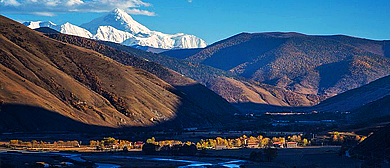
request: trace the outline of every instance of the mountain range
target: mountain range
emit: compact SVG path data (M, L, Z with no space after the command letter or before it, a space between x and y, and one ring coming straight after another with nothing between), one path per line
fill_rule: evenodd
M44 27L48 27L56 30L62 33L67 34L94 39L114 42L129 46L143 46L155 48L169 49L180 48L202 48L207 46L205 41L193 35L189 35L181 33L171 34L167 34L160 32L151 30L136 21L128 14L124 11L117 8L103 16L95 19L87 23L77 26L68 22L61 25L56 25L55 23L48 21L32 21L24 22L23 24L33 29Z
M0 64L0 112L0 131L59 131L70 130L77 131L88 130L92 127L119 128L138 126L152 126L156 125L174 128L215 126L222 125L238 110L213 92L191 80L161 66L141 59L128 57L124 58L135 64L148 64L149 71L158 70L157 76L163 74L171 77L172 81L176 81L177 86L173 86L148 71L132 66L122 64L100 53L88 49L57 41L47 37L16 22L2 16L0 16L0 53L1 57ZM142 68L145 65L137 65Z
M271 33L242 33L220 41L210 45L203 49L191 49L173 50L161 53L167 55L195 63L203 64L231 72L237 75L248 79L291 91L302 94L315 95L327 98L368 83L376 79L386 76L390 74L390 52L389 41L380 41L364 39L340 35L326 36L308 35L297 33L269 32Z

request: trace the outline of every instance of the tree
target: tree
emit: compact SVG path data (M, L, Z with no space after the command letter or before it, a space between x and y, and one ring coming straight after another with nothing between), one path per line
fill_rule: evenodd
M303 146L307 146L309 142L308 141L306 138L304 139L303 140Z
M110 146L117 143L119 141L117 140L116 139L112 137L107 137L109 138L104 138L103 141L104 146Z
M358 135L356 135L355 139L356 141L360 141L361 137Z
M256 142L256 138L252 136L250 136L248 142L252 143Z
M360 142L364 141L364 140L368 137L364 136L360 139Z
M32 141L32 148L37 147L38 143L36 140L32 140L31 143Z
M15 146L19 145L19 140L10 140L9 144L13 146Z
M146 143L151 143L155 144L155 138L153 136L151 139L147 139Z
M336 134L334 134L332 140L335 142L337 142L339 138L338 137Z
M196 145L197 148L200 149L202 148L202 146L200 142L197 142Z
M234 142L234 146L237 147L241 147L242 145L241 140L239 139L235 139Z
M270 139L268 138L263 138L260 143L260 146L263 147L267 147L270 141Z

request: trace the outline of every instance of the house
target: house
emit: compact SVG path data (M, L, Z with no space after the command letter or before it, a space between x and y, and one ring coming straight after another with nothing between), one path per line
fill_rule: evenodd
M287 145L286 147L289 148L297 148L298 147L297 142L287 142L286 146Z
M144 143L142 141L138 141L134 143L134 148L137 149L141 149Z
M247 144L247 148L258 148L259 146L259 144L257 143L251 143L251 142Z
M281 142L274 142L273 145L273 147L278 148L284 148L284 144Z
M227 145L216 145L215 150L220 150L227 149Z

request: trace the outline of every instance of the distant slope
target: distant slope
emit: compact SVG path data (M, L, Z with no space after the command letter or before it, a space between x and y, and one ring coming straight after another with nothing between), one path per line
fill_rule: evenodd
M168 56L180 59L184 59L189 57L190 56L195 54L202 50L202 48L198 48L194 49L175 49L162 52L160 54L164 55L168 55Z
M322 102L318 105L315 108L321 111L351 111L368 104L371 102L375 101L384 97L390 95L390 76L387 76L376 80L370 83L355 89L350 90L328 99ZM372 108L376 110L376 107Z
M207 111L194 101L190 100L175 88L152 74L138 68L123 65L105 56L94 51L60 42L46 37L41 34L0 15L0 57L0 79L0 101L1 106L0 127L1 131L16 131L75 130L83 130L77 126L99 126L115 128L133 126L148 126L161 124L175 128L186 127L220 125L224 123L229 116L228 112L215 112Z
M186 76L191 78L199 82L203 83L207 83L208 80L216 76L220 76L235 77L236 75L230 72L214 68L206 65L198 64L194 64L190 62L174 58L167 56L144 51L142 50L127 46L116 43L104 41L96 41L98 42L116 49L127 53L132 54L145 59L152 62L155 62Z
M387 41L380 41L368 40L344 36L314 36L295 33L288 33L275 32L271 33L242 33L213 44L185 59L194 63L200 63L224 70L233 72L238 75L299 93L306 94L315 94L321 96L332 96L345 91L361 86L381 77L390 75L390 61ZM184 53L184 57L188 56Z

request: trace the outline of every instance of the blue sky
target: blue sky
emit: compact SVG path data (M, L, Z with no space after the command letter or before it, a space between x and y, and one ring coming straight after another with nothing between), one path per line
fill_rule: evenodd
M34 5L36 6L28 5L23 9L24 2L33 2L38 0L0 0L0 13L6 16L19 21L36 20L52 21L58 24L61 24L67 21L77 25L87 22L102 15L106 12L116 7L127 8L134 19L143 24L152 30L157 30L166 33L174 33L181 32L189 34L193 34L203 39L209 44L242 32L264 32L277 31L298 32L308 34L342 34L373 39L390 39L390 0L377 0L373 1L365 0L344 1L328 0L251 0L143 0L114 0L114 1L102 0L64 0L60 2L61 8L48 8L44 6ZM84 6L76 8L65 3L77 4L81 1L83 2ZM41 0L45 2L56 1L54 0ZM16 6L11 5L16 2L20 4Z

